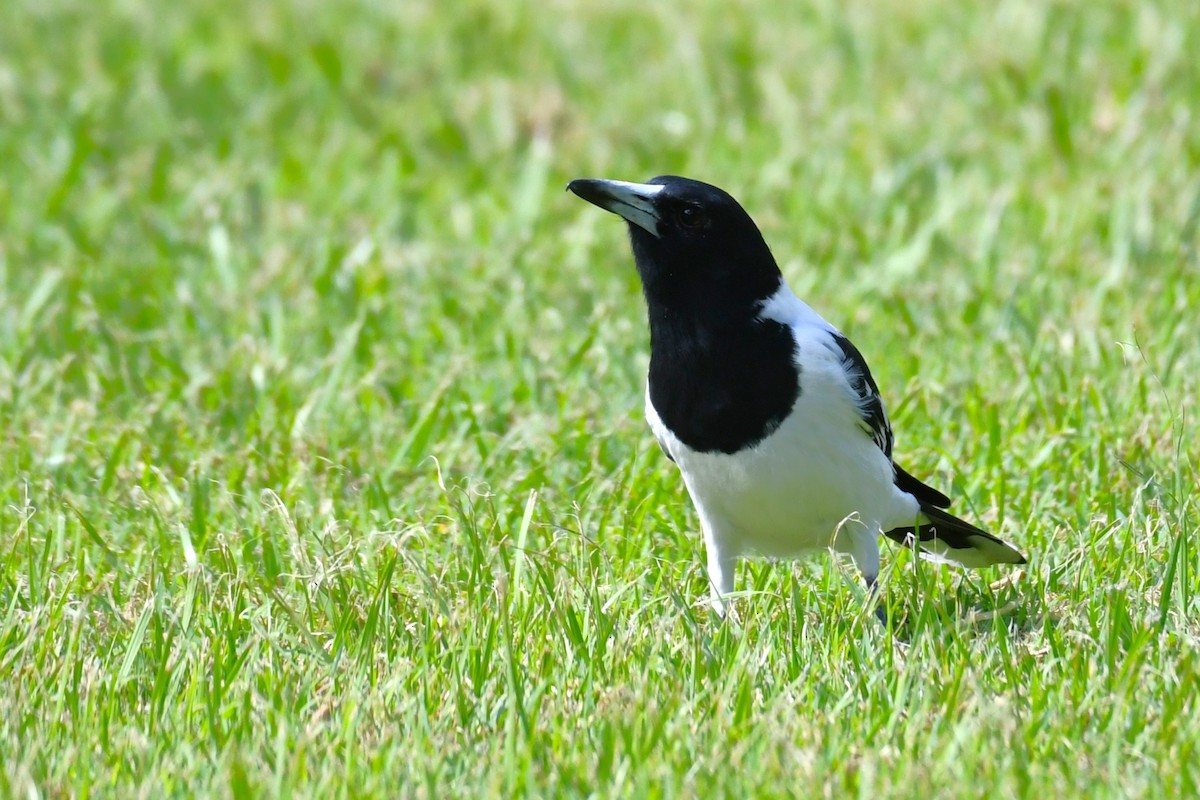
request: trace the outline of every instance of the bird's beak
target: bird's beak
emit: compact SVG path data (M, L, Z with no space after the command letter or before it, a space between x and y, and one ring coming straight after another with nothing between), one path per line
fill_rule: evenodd
M665 188L660 185L634 183L616 180L598 179L575 179L568 184L568 190L585 200L620 216L655 236L659 236L658 227L660 216L653 202L655 196Z

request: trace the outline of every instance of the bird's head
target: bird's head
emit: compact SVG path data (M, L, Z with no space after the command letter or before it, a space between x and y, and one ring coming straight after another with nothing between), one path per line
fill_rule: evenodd
M682 303L695 303L704 306L753 303L766 299L780 286L781 274L756 224L738 202L724 190L706 183L677 176L659 176L644 184L602 179L577 179L570 182L568 189L587 201L626 219L635 260L648 301L677 306Z

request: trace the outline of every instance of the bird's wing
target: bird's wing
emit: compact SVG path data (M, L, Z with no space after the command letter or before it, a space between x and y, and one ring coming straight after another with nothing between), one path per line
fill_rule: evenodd
M948 508L952 502L946 495L924 483L907 472L892 460L894 437L876 384L862 355L848 338L836 332L831 334L843 355L843 364L850 382L860 401L860 411L864 428L892 463L895 483L898 488L916 498L921 504L941 508Z
M876 383L863 356L849 339L834 330L830 335L835 346L840 350L845 371L851 387L857 396L862 426L890 461L892 457L894 441L893 433Z
M650 427L661 450L672 463L676 461L668 445L667 434L668 432L652 402L649 389L649 383L647 383L644 404L644 412L646 420Z
M655 434L656 441L659 445L661 450L670 461L674 462L676 460L670 451L664 439L656 433Z

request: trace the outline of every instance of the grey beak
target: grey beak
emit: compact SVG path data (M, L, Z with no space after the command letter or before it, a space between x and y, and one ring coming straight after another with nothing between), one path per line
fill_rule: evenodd
M590 203L616 214L654 235L659 237L658 226L660 216L653 203L654 197L664 189L661 185L635 183L616 180L600 179L576 179L569 183L567 189Z

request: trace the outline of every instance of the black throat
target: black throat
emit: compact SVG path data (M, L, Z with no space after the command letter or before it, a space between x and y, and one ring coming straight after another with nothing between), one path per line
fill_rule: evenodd
M795 342L790 328L778 322L759 319L761 300L686 296L656 297L649 286L646 293L651 341L649 377L649 399L663 423L683 444L696 451L734 453L757 444L777 428L791 410L800 394L800 375L795 360Z

